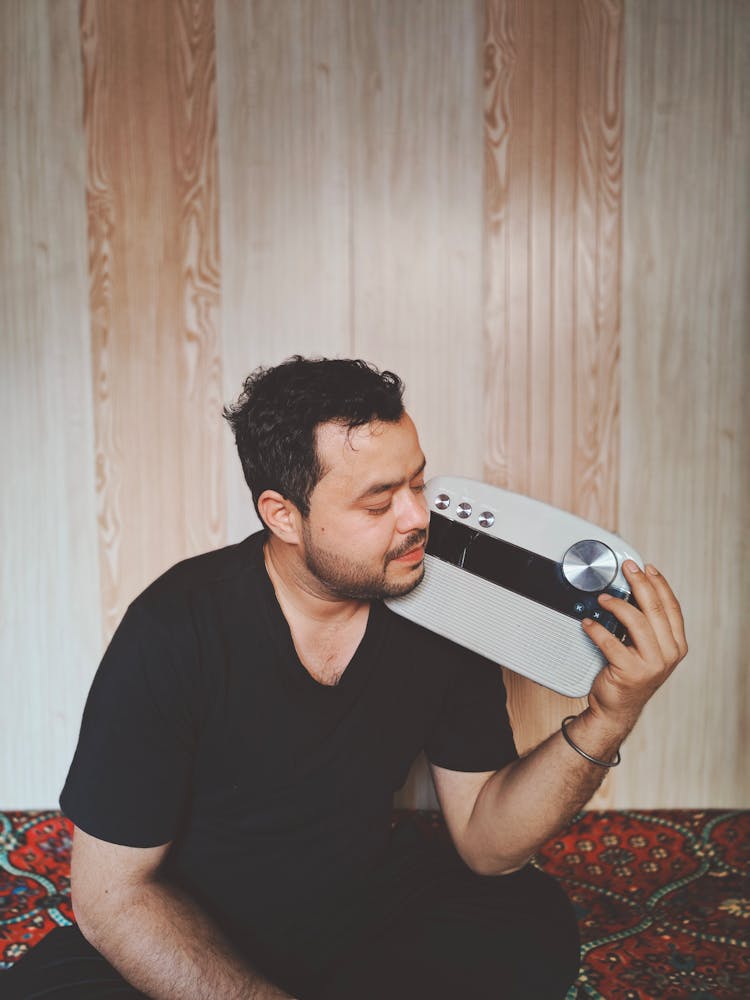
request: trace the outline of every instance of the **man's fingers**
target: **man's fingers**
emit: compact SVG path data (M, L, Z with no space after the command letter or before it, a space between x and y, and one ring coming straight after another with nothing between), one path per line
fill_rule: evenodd
M609 663L618 668L625 670L628 665L628 661L633 655L631 650L627 647L611 632L598 622L588 619L583 621L583 626L588 636L598 647Z
M681 607L675 595L667 581L652 564L647 564L647 577L659 595L679 650L680 657L684 658L688 650L688 646L685 633L685 625Z
M606 595L601 595L599 600L602 607L615 616L622 625L627 629L632 645L638 654L645 660L657 659L661 661L665 658L666 654L649 618L644 610L640 610L626 601ZM676 647L672 639L671 648L676 651Z
M615 617L628 631L632 645L625 646L599 622L585 619L583 624L585 631L609 662L610 667L601 671L594 683L588 700L593 707L596 703L615 714L635 698L638 712L653 693L667 678L686 653L687 646L681 609L670 587L661 575L642 570L631 560L627 560L622 569L638 606L608 594L599 595L599 603Z
M614 598L602 602L603 607L614 615L627 629L631 642L630 646L625 645L611 632L600 623L594 622L584 625L589 636L596 644L612 665L631 671L638 662L649 664L657 663L662 667L665 658L655 634L644 614L626 601Z
M649 631L655 637L663 659L670 669L675 666L681 657L679 646L660 591L653 585L651 575L644 573L633 561L627 560L623 568L640 609L640 613L628 603L627 607L636 614L634 615L614 605L614 601L605 605L627 626L632 640L642 654L646 655L645 647L641 649ZM627 616L627 622L622 618L620 613Z

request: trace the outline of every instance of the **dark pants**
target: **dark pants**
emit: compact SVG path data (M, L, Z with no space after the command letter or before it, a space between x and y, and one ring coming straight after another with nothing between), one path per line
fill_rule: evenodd
M530 866L506 876L490 877L474 875L451 850L421 843L415 829L398 834L389 858L371 878L366 891L321 912L319 918L303 927L288 927L283 939L248 957L261 972L300 1000L519 1000L561 1000L578 973L579 933L569 901L555 880ZM0 996L5 1000L131 1000L142 997L84 939L76 927L54 931L10 972L0 974Z

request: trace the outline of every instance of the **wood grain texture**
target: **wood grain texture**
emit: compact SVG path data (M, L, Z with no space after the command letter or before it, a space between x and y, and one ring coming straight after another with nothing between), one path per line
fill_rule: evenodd
M691 654L627 740L613 786L594 802L622 806L747 806L748 798L750 544L748 220L750 9L742 0L461 0L216 0L216 41L210 0L83 0L50 0L8 0L0 6L3 155L0 249L3 457L0 692L6 711L0 755L1 806L54 806L71 754L82 702L103 645L130 598L174 560L253 528L250 501L220 408L253 367L294 353L365 356L402 374L432 471L462 472L537 496L618 530L667 573L686 608ZM512 714L522 749L554 729L573 705L508 675ZM413 771L399 804L432 805L433 793L423 763Z
M481 260L482 244L482 91L481 62L482 4L438 0L422 3L372 0L350 4L351 74L351 221L352 328L354 353L396 370L407 383L406 403L417 424L430 475L449 472L481 478L483 433L482 372L483 368ZM429 807L436 802L424 759L419 761L397 799L399 805Z
M750 6L740 0L716 3L707 0L630 0L626 7L625 132L623 279L620 530L664 571L684 605L690 654L666 687L659 692L626 745L615 801L617 805L746 807L750 801L748 670L750 583L750 408L750 307L748 278L750 274Z
M129 601L151 579L180 558L223 542L224 524L220 412L222 392L218 326L219 276L214 30L211 4L186 0L84 0L81 13L88 171L89 250L96 429L96 459L103 611L106 636L110 635Z
M372 0L351 5L352 119L352 324L355 353L396 369L407 383L406 401L418 424L431 475L446 473L481 476L483 443L481 384L483 365L481 329L482 170L481 65L482 4L434 0L422 4Z
M617 524L619 402L620 200L622 173L622 4L605 0L534 0L530 3L487 0L485 34L485 172L484 307L486 435L484 474L488 481L557 505L611 528ZM523 678L506 672L510 708L519 748L524 751L558 727L562 717L582 704L547 692Z
M259 364L274 364L295 353L326 356L351 355L349 136L349 63L346 3L341 0L311 0L301 3L255 0L245 3L216 0L218 68L219 147L222 243L222 344L225 377L224 394L227 400L237 398L245 376ZM224 435L228 481L228 535L233 541L259 526L229 430Z
M86 256L85 173L77 4L42 0L8 0L0 5L0 128L3 136L0 178L0 418L3 428L0 463L3 473L0 531L3 543L0 576L0 798L4 808L54 807L75 746L83 701L100 652L100 636Z

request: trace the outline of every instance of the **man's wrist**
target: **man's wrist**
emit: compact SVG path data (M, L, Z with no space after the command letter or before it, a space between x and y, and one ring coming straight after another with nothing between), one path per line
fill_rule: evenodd
M599 761L613 761L625 739L635 724L635 720L631 723L621 720L612 720L597 714L589 707L566 723L566 734L584 754Z
M592 756L576 744L568 732L566 727L577 717L569 716L562 720L560 728L564 739L569 746L582 757L591 763L605 769L607 769L617 766L621 761L620 751L618 750L613 760L605 760Z

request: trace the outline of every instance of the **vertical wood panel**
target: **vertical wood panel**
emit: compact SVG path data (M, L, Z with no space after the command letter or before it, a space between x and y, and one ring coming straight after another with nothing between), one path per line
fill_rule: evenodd
M574 511L603 525L616 525L619 450L620 373L619 366L620 335L621 223L623 122L622 107L622 67L623 21L621 0L584 0L580 4L577 135L579 140L577 204L575 299L576 314L575 343L576 355L574 453Z
M407 382L407 404L418 424L431 475L440 472L481 476L482 456L481 220L482 132L481 105L481 3L440 0L405 4L396 0L351 3L352 89L352 319L355 353L396 369Z
M88 158L88 199L91 309L93 324L97 488L99 501L100 557L105 632L109 636L130 599L149 581L177 559L218 544L223 540L223 495L220 427L221 375L217 328L219 278L216 161L215 55L212 5L188 0L84 0L81 17Z
M632 0L627 4L625 97L626 117L622 350L623 408L620 501L622 533L640 547L673 582L685 610L690 654L666 687L658 693L626 746L616 802L644 806L747 806L750 800L748 670L750 583L750 408L750 308L748 278L750 271L750 7L741 0L714 3L709 0Z
M618 368L619 330L620 202L622 141L621 73L622 21L619 0L534 0L530 4L487 0L485 34L485 312L487 439L484 473L489 482L556 504L607 526L616 526L619 391ZM527 749L559 726L560 719L579 704L547 692L523 678L506 672L512 718L520 749Z
M350 4L351 78L352 329L354 353L396 370L407 382L406 403L417 423L430 475L445 472L481 477L483 445L481 299L481 187L482 165L481 67L481 4L438 0L422 3L372 0ZM421 759L398 798L400 806L428 806L436 804L425 762Z
M52 0L6 0L0 7L0 128L3 136L0 178L0 411L3 484L0 526L3 547L0 574L0 699L2 706L0 761L0 799L3 808L54 807L74 749L83 701L100 652L100 631L93 462L93 427L86 276L85 148L83 133L77 3Z
M244 377L259 364L273 364L292 354L347 356L351 354L350 231L347 4L342 0L311 0L301 3L254 0L243 4L217 0L218 98L219 102L222 246L222 337L226 399L237 398ZM229 430L224 437L228 475L229 538L239 539L258 525Z

